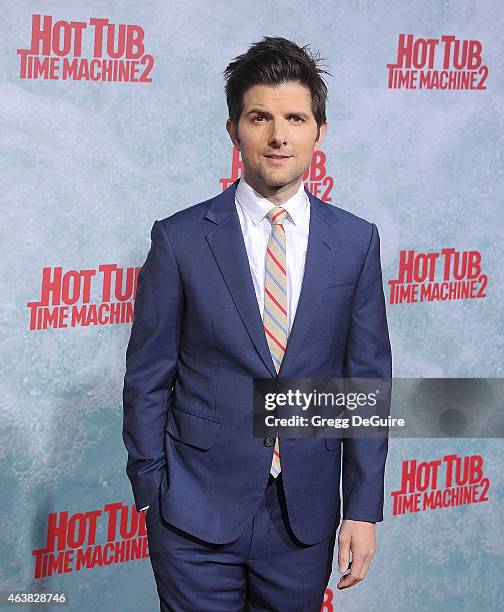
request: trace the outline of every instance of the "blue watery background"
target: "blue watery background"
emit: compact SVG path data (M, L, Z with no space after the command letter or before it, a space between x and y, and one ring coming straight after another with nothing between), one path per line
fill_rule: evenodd
M488 280L487 299L388 306L388 313L396 377L503 377L503 256L502 219L504 142L502 4L495 0L479 3L460 0L437 2L364 1L295 3L289 2L120 2L30 1L4 2L0 41L0 126L3 255L0 264L4 281L0 308L2 445L1 449L0 582L3 588L69 591L72 611L157 610L158 600L149 560L137 561L34 581L32 550L45 546L48 512L84 512L114 501L133 502L125 471L126 453L121 440L124 357L130 326L123 325L28 332L28 302L40 298L42 268L91 269L105 263L139 267L146 257L152 222L220 192L219 178L230 176L231 144L225 130L226 112L222 73L227 63L265 35L280 35L320 50L329 68L328 135L321 148L327 156L327 173L334 177L332 203L375 222L380 230L384 282L397 276L399 250L438 251L446 247L481 251ZM334 593L334 609L387 611L503 610L503 440L395 440L391 442L387 467L385 521L378 525L378 550L365 581L350 590ZM20 80L17 49L30 47L32 13L49 14L56 19L86 21L95 16L144 27L146 52L155 56L152 84ZM489 74L486 91L389 91L386 64L396 61L398 33L435 38L448 34L481 41ZM432 460L453 453L483 455L485 474L490 480L489 502L393 518L390 491L399 488L403 459ZM329 587L336 588L336 563ZM93 56L85 45L83 57Z

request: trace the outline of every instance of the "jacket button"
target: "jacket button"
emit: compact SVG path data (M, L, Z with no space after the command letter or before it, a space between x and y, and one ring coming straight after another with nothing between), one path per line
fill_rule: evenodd
M264 440L264 442L265 446L270 447L274 446L275 442L275 438L271 437L266 437Z

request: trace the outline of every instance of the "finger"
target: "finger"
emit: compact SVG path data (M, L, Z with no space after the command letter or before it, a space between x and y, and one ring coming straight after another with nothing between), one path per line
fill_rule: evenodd
M352 553L352 561L350 564L351 569L350 573L344 575L337 584L337 588L341 590L342 589L347 588L363 580L366 575L373 556L373 554L371 553L364 555L357 553Z
M366 576L373 557L373 555L369 554L364 560L361 570L361 579L364 579Z
M349 569L350 559L350 539L340 535L338 539L338 569L339 573L343 573Z
M351 572L341 577L340 581L336 585L339 590L340 590L351 587L360 581L358 577L354 575Z
M354 566L355 572L352 572L361 579L364 579L367 573L370 564L373 557L375 553L375 546L373 545L361 547L358 551L352 551L352 556L355 561Z
M350 573L345 575L343 578L346 579L344 583L349 585L347 586L351 586L362 579L362 572L364 563L364 559L363 555L357 552L352 551L352 560L351 564Z
M351 562L350 560L349 568L350 572L341 577L336 587L340 590L345 589L352 586L358 583L360 579L355 570L354 565L355 561L353 557Z

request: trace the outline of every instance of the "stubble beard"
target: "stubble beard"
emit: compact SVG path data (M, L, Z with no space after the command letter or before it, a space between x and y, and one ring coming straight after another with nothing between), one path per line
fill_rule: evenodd
M302 177L304 173L300 173L298 169L285 170L281 171L276 171L261 167L259 170L258 177L260 181L265 185L272 188L278 187L282 187L297 181Z

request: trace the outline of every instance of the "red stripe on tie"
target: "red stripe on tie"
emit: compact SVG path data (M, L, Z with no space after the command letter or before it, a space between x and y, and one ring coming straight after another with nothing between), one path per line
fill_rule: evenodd
M279 347L285 352L286 349L277 339L267 328L268 327L264 326L264 329L266 332Z
M273 221L279 216L283 214L284 214L284 212L286 211L282 210L277 213L277 214L272 217L271 221Z
M275 449L274 454L275 455L279 458L280 458L280 455Z
M277 265L284 275L286 275L286 271L285 269L280 263L268 247L267 250L268 253Z
M265 286L265 291L270 298L283 313L287 316L287 312L275 298L267 288Z

